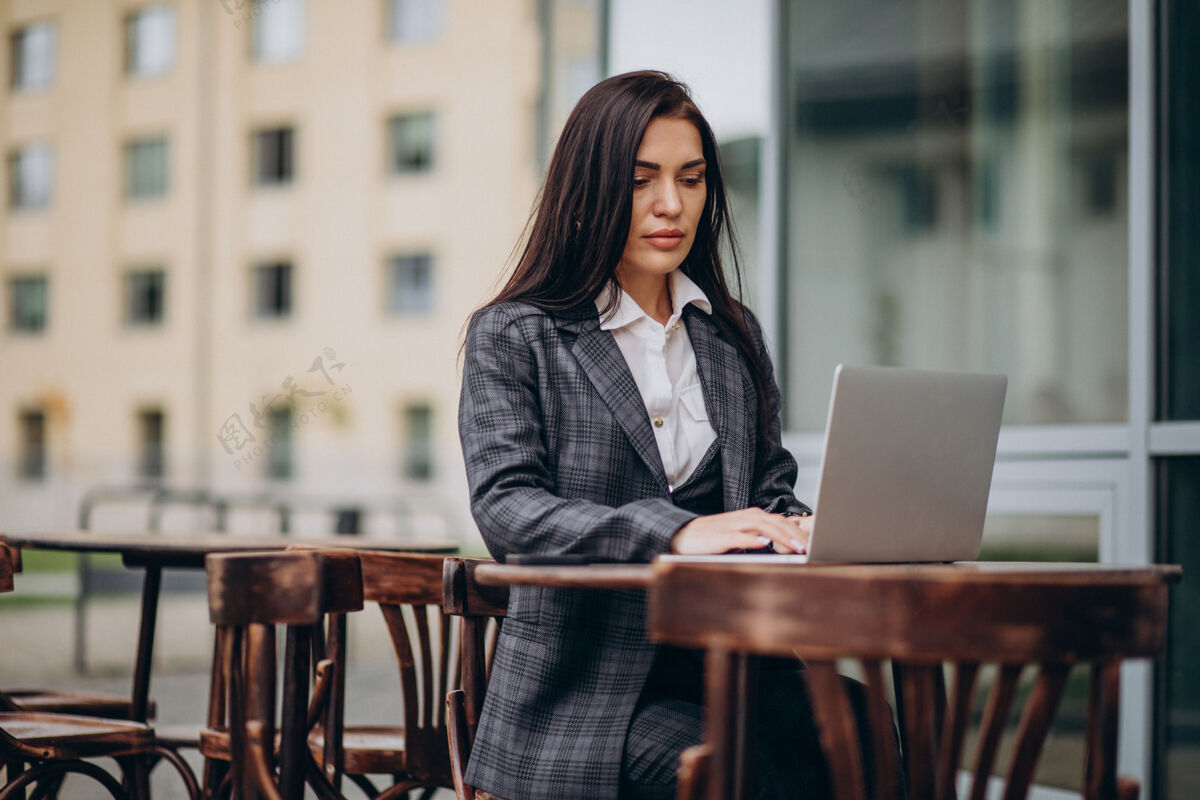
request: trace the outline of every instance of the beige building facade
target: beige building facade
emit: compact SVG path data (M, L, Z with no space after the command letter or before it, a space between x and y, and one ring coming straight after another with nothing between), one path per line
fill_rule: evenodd
M0 364L0 529L73 527L79 500L96 485L148 483L234 495L304 497L315 507L360 507L367 531L382 525L371 510L407 504L455 535L475 536L465 509L465 486L456 430L459 351L464 321L492 289L523 226L538 184L542 12L538 2L333 0L173 0L149 3L120 0L14 0L0 4L6 51L0 109L7 200L0 212L0 267L7 303Z

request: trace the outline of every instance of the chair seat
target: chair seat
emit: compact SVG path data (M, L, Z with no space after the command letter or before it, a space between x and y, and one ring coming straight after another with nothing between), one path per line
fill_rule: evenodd
M228 730L208 728L202 728L199 733L199 751L204 758L225 761L231 761L231 738Z
M57 713L125 720L132 719L132 701L127 697L108 693L65 691L35 689L21 689L5 692L9 698L23 710L32 712ZM147 709L148 717L153 718L156 711L155 703L150 702Z
M85 758L103 755L119 755L145 751L153 745L153 728L139 723L99 719L86 716L29 712L1 712L0 727L10 736L28 746L45 750L44 758Z
M405 728L397 726L347 726L343 733L344 769L347 774L398 774L406 771ZM318 728L309 737L309 747L317 763L322 766L325 741L323 730Z
M194 738L181 746L195 746L198 740L200 753L204 758L225 761L231 761L231 738L229 732L223 729L201 728L195 730ZM277 754L279 750L280 740L280 733L275 731L273 752ZM185 726L177 726L175 734L182 738L187 735Z

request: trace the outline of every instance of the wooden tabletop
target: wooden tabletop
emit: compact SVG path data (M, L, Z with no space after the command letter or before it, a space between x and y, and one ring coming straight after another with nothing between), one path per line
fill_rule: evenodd
M818 572L865 579L894 578L928 581L998 580L1009 579L1030 582L1084 582L1089 583L1121 581L1133 576L1153 575L1169 584L1179 582L1182 572L1178 565L1133 565L1084 562L958 562L951 564L814 564L771 563L769 558L749 560L694 560L665 557L648 564L535 565L511 565L481 562L475 569L475 578L482 585L496 586L529 585L554 588L607 589L649 588L658 571L686 567L722 572L729 569L736 573L793 574L799 579Z
M204 568L204 557L210 553L284 549L291 545L432 553L453 553L458 551L458 544L447 539L386 539L347 535L312 536L296 535L242 535L225 533L161 534L122 532L65 531L0 535L0 540L19 548L67 551L86 553L119 553L127 566L155 565L200 569Z
M1081 659L1112 639L1123 640L1126 658L1158 655L1165 641L1167 586L1182 579L1178 565L1132 565L1062 562L967 562L938 565L834 565L704 564L664 560L654 564L649 603L649 628L661 640L693 648L718 639L760 653L820 658L870 654L885 659L898 641L910 657L980 657L1002 640L1013 659L1039 660L1053 647L1071 646Z
M1127 564L1084 562L1060 562L970 561L947 563L858 564L845 563L774 564L769 557L718 558L667 556L656 559L652 566L656 571L680 567L751 572L766 570L773 574L778 571L796 571L798 575L815 570L846 577L871 578L906 578L916 580L950 581L1011 579L1026 581L1085 581L1091 583L1099 581L1121 581L1133 577L1152 576L1168 583L1178 583L1182 576L1181 566L1168 564Z
M511 565L495 563L479 563L474 570L474 578L480 585L495 586L530 585L552 588L601 589L647 589L653 577L652 564L621 564L605 563L586 565Z

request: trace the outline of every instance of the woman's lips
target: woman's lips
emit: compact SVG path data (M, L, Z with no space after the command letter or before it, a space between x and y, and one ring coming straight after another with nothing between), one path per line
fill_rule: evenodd
M642 238L655 247L664 250L669 250L678 246L684 239L683 231L673 230L661 230L645 236Z

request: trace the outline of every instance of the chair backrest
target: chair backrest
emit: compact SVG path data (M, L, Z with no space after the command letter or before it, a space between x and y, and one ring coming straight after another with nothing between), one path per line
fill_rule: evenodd
M209 727L229 730L232 783L243 796L254 797L259 791L270 797L301 798L306 777L316 780L309 767L306 739L309 727L309 673L313 639L318 637L325 616L363 608L362 582L357 557L350 551L279 551L263 553L213 554L206 558L210 619L217 626L218 642L210 700ZM278 728L280 733L278 779L272 743L276 727L276 689L279 676L283 681ZM276 625L286 625L285 655L281 670L276 665Z
M19 550L0 542L0 593L12 592L14 588L13 576L16 571ZM0 711L16 711L19 707L0 689Z
M458 800L475 800L475 792L465 781L465 772L484 700L492 655L500 622L506 615L508 600L508 588L479 585L474 576L475 567L488 560L447 557L444 562L443 577L443 606L447 614L461 617L458 688L446 694L446 732L449 742L451 775Z
M11 547L0 541L0 592L10 592L14 589L13 574L19 570L19 549Z
M888 703L884 663L891 661L908 797L953 798L982 667L997 664L978 735L970 798L985 797L1001 737L1018 693L1018 680L1028 664L1038 673L1023 707L1005 783L1005 798L1025 797L1072 665L1092 664L1083 772L1085 797L1118 797L1115 763L1120 660L1160 655L1166 642L1167 580L1152 570L1101 573L988 570L944 566L822 567L804 569L720 569L690 564L660 564L651 588L648 624L652 638L677 645L709 647L709 682L721 682L733 673L719 666L735 654L794 655L806 661L806 679L837 799L866 798L863 755L850 700L837 670L837 659L858 659L865 684L876 798L896 797L892 717ZM712 730L710 797L731 797L728 737ZM729 687L709 685L708 698L730 697ZM942 678L947 667L952 677L948 696ZM719 717L729 709L708 709Z
M387 626L397 661L401 686L405 735L405 765L409 777L433 785L450 786L449 764L440 698L455 685L456 665L451 646L453 635L451 620L442 611L442 556L358 550L362 568L365 600L377 603Z

